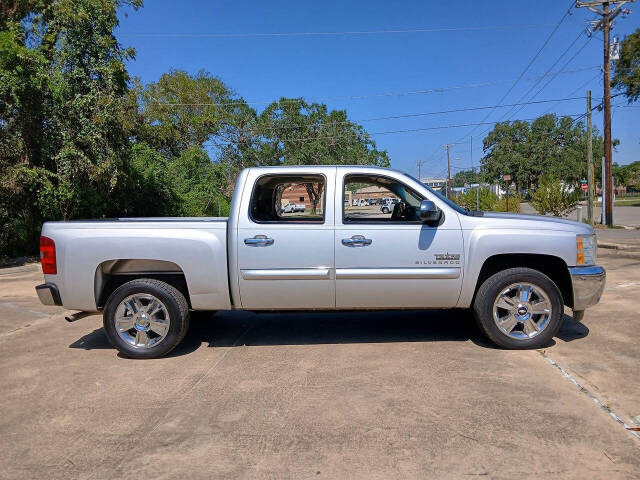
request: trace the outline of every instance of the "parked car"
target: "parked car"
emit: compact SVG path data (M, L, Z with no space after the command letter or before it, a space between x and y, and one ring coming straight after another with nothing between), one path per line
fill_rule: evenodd
M306 208L304 204L300 204L290 203L286 205L286 206L282 208L281 213L290 213L303 212L307 209Z
M469 212L404 173L376 167L338 166L292 166L243 169L237 180L228 218L125 218L116 220L45 222L39 244L45 283L35 288L42 303L88 312L102 312L106 337L122 354L135 358L155 358L166 354L182 341L189 327L190 311L241 310L299 310L471 308L482 331L496 344L505 348L538 348L548 345L561 326L565 306L571 308L578 321L586 308L598 302L605 286L605 269L596 265L597 251L593 227L586 224L552 217L495 213ZM377 218L342 210L343 195L346 183L379 183L395 193L403 207L395 218ZM299 177L299 183L323 183L324 206L305 217L281 217L276 207L277 191Z
M398 199L387 199L382 205L380 209L381 209L382 213L387 214L393 212L394 206L398 203Z

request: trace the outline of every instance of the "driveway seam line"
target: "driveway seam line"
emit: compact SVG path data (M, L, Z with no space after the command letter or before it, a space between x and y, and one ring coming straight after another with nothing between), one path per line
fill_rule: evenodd
M596 404L601 409L607 413L610 418L623 427L628 432L640 440L640 433L636 432L617 414L594 394L577 381L573 375L545 353L539 350L537 352L549 363L554 367L566 378L576 386L579 390Z

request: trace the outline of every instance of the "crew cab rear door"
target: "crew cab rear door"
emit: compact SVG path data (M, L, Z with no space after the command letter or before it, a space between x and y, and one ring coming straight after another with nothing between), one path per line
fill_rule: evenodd
M457 304L462 285L463 241L460 223L456 213L450 210L443 212L443 217L437 225L424 224L418 219L421 200L435 200L427 189L399 173L391 171L382 175L379 170L351 172L338 168L336 180L336 190L344 194L336 199L335 255L336 277L336 308L450 308ZM397 201L389 212L384 206L392 203L361 206L345 205L342 198L391 198Z
M250 171L241 203L236 240L238 289L242 308L251 310L270 309L335 309L334 243L334 209L335 167L307 167L300 169L263 168ZM300 204L300 209L283 208L290 204Z

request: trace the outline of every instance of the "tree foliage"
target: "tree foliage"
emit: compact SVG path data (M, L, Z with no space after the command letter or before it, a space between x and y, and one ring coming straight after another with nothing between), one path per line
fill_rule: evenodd
M484 181L484 177L481 172L474 170L461 170L456 172L452 180L454 187L464 187L465 185L474 184L480 183Z
M483 147L485 154L481 161L485 181L492 182L498 181L503 185L502 178L503 174L510 174L518 192L519 191L535 187L542 174L550 174L572 185L577 185L579 181L587 176L586 152L587 148L587 139L586 128L582 122L575 122L569 117L558 117L552 114L540 116L532 122L520 121L498 123L484 140ZM603 139L594 128L593 138L593 158L601 158L603 154ZM618 140L614 140L614 145L619 144Z
M632 34L626 37L621 44L620 58L615 64L614 74L612 81L612 87L622 91L630 103L636 101L640 96L640 27Z
M580 193L576 190L572 191L566 184L556 179L551 174L546 174L540 177L538 188L531 194L531 205L542 215L550 214L560 217L564 216L574 210L580 198Z
M37 249L37 238L43 221L60 219L167 215L206 216L227 215L233 186L240 170L248 166L290 164L389 164L386 152L380 151L362 127L349 120L345 111L329 111L325 105L283 98L258 113L220 79L203 70L195 74L173 69L148 84L129 78L125 65L136 52L120 45L114 35L120 6L140 8L143 0L9 0L0 3L0 255L32 252ZM319 199L322 193L310 185L309 197Z

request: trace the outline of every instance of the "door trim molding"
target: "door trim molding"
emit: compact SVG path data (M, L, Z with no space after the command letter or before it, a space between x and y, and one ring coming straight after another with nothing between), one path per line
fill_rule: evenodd
M430 267L428 268L340 268L336 269L336 279L455 279L460 277L461 267Z
M319 267L317 268L287 269L251 269L241 270L242 279L247 280L307 280L330 279L330 273L331 269L326 267Z

